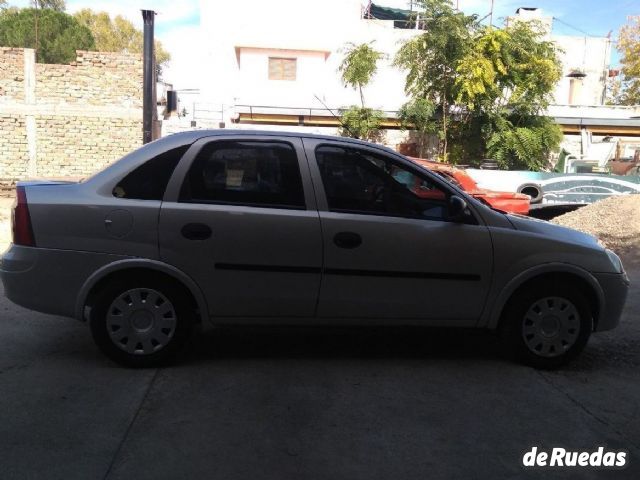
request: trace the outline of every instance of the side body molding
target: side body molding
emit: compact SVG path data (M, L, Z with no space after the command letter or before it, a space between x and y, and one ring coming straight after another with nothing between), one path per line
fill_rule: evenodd
M175 267L160 261L140 258L130 258L116 261L104 266L93 273L85 282L80 290L76 301L75 312L75 318L84 322L84 308L90 291L100 280L108 275L116 272L134 268L140 268L160 272L170 276L179 281L190 291L196 302L203 321L209 319L209 311L205 298L197 284L188 276L183 272Z
M478 326L492 329L497 327L503 310L512 294L523 284L527 281L538 276L550 273L566 273L578 276L590 285L596 294L599 313L605 310L605 299L603 291L596 279L590 272L572 264L556 262L551 262L532 267L518 274L502 287L499 294L494 299L487 310L488 314L485 318L483 318Z

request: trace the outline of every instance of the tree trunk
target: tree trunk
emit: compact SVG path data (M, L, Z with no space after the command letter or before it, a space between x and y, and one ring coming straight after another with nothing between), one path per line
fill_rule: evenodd
M445 96L443 99L443 161L446 162L448 161L448 157L447 153L448 153L447 130L447 102Z
M363 86L359 85L359 90L361 102L361 105L363 109L365 108L363 92L362 87Z
M35 49L34 47L35 53L35 60L37 63L38 59L38 54L39 40L38 36L39 24L39 16L38 1L34 2L35 10Z

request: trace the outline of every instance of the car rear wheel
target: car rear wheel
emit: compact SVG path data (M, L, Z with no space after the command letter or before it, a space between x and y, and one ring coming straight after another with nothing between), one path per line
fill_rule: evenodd
M103 353L116 362L129 367L151 367L163 364L174 358L184 345L191 333L194 319L194 313L181 289L170 282L149 278L140 278L114 284L107 287L99 294L91 310L90 323L94 340Z
M507 342L507 347L518 360L533 367L547 369L559 367L581 352L589 339L592 329L592 314L589 303L582 292L570 286L558 285L541 285L518 293L511 300L505 310L501 325L503 339Z

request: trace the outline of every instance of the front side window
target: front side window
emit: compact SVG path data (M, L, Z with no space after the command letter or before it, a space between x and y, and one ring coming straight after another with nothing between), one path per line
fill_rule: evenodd
M279 208L305 208L304 196L297 155L292 145L284 142L228 141L216 141L205 145L195 158L181 190L180 201L194 203L214 203Z
M447 220L447 207L448 193L429 179L418 175L387 157L356 148L329 146L324 145L316 148L316 157L330 210L336 212L357 213L395 216L436 220Z
M180 159L189 147L189 145L185 145L165 152L149 160L131 172L120 181L113 190L113 195L118 198L146 200L162 200L168 183L171 176Z

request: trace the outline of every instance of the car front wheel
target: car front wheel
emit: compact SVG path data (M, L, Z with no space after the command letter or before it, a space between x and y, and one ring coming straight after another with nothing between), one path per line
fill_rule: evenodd
M91 329L94 340L103 353L115 362L132 367L151 367L166 363L177 354L191 334L194 315L183 292L172 283L160 280L140 278L112 284L99 294L91 310L90 321Z
M592 313L588 301L581 291L570 286L560 285L541 285L521 292L513 297L507 307L501 324L502 334L510 351L519 361L536 368L550 369L559 367L581 352L587 343L592 330Z

